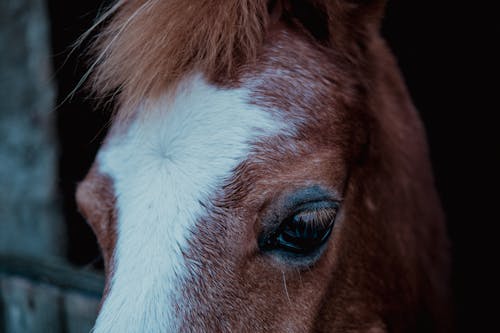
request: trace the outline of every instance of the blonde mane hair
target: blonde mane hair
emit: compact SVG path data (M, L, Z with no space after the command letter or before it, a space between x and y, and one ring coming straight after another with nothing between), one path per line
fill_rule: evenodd
M105 16L113 16L94 44L94 60L91 86L100 97L118 94L120 105L125 105L124 110L129 110L138 105L144 97L156 97L172 88L187 72L200 71L209 78L232 75L238 66L255 58L259 47L263 41L268 18L266 1L262 0L133 0L120 0Z
M120 116L126 116L144 100L153 99L172 90L182 77L189 72L197 71L202 73L209 79L232 77L239 65L254 61L264 40L270 19L269 7L278 6L282 11L293 10L291 3L308 3L315 8L319 8L326 18L327 30L341 32L345 23L343 18L354 15L353 8L357 6L347 1L335 0L285 1L247 0L118 0L94 27L100 24L105 23L92 48L93 62L89 71L92 73L91 88L98 97L117 97L120 108ZM352 21L348 29L353 27Z

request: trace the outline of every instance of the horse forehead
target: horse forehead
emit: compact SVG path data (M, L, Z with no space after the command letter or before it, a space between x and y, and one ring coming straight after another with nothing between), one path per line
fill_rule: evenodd
M178 169L180 175L187 173L192 181L196 181L194 174L201 177L215 173L225 165L234 165L251 150L251 144L261 138L285 132L293 133L293 124L286 124L279 111L268 108L259 107L249 101L255 97L245 88L221 89L209 84L199 75L195 75L185 80L178 90L177 94L171 98L164 98L138 111L138 118L128 123L125 128L114 129L99 154L98 161L102 164L101 171L110 175L130 172L136 175L137 168L160 168L155 171ZM142 118L141 113L146 114Z
M118 235L114 252L114 268L110 291L105 301L96 325L96 332L116 332L127 331L141 323L155 332L160 327L173 331L179 324L174 309L184 302L177 293L190 271L183 256L188 247L190 234L196 226L196 222L206 213L204 205L231 176L232 172L248 155L254 143L292 129L281 121L278 114L268 110L264 110L248 102L248 92L243 89L220 89L210 85L200 76L192 76L172 99L159 101L150 109L141 110L149 114L128 123L127 127L113 130L105 145L101 149L97 159L100 173L107 175L112 179L116 200L117 224L116 229ZM133 287L140 281L140 288Z

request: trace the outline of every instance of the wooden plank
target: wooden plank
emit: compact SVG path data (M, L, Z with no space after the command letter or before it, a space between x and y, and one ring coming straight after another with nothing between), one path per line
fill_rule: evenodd
M102 274L75 268L57 260L19 257L0 255L0 332L11 333L24 332L28 333L49 332L80 333L89 332L93 326L97 315L100 299L104 285L104 279Z
M0 276L0 303L2 303L3 313L3 330L7 333L29 333L62 332L62 315L60 303L61 294L59 289L47 285L35 284L28 280L17 277Z
M97 317L100 302L100 298L87 293L83 293L69 290L63 290L53 286L16 276L8 276L0 274L0 333L36 333L41 332L60 333L87 333L91 331Z
M89 333L93 327L94 324L97 317L99 305L99 298L92 297L84 294L73 292L65 292L64 297L65 333Z
M104 278L102 274L81 269L77 269L57 260L46 258L31 258L12 256L0 255L0 273L7 275L11 275L22 276L31 280L49 284L64 290L72 290L77 292L86 293L94 297L101 297L104 286Z

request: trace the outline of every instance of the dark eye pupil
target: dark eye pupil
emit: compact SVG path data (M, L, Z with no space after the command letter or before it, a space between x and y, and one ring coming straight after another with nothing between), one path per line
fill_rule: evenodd
M301 254L307 254L314 251L326 242L331 233L335 216L335 212L329 211L328 214L323 214L316 212L307 212L295 215L295 216L284 223L281 229L277 234L273 242L277 248L291 252Z

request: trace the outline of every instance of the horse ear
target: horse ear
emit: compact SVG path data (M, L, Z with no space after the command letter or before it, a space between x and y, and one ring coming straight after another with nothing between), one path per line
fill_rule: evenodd
M304 29L321 44L326 45L344 44L349 41L363 36L367 36L371 33L378 33L381 19L384 11L386 0L276 0L269 1L268 5L271 15L271 19L276 16L278 11L282 19L290 25Z

